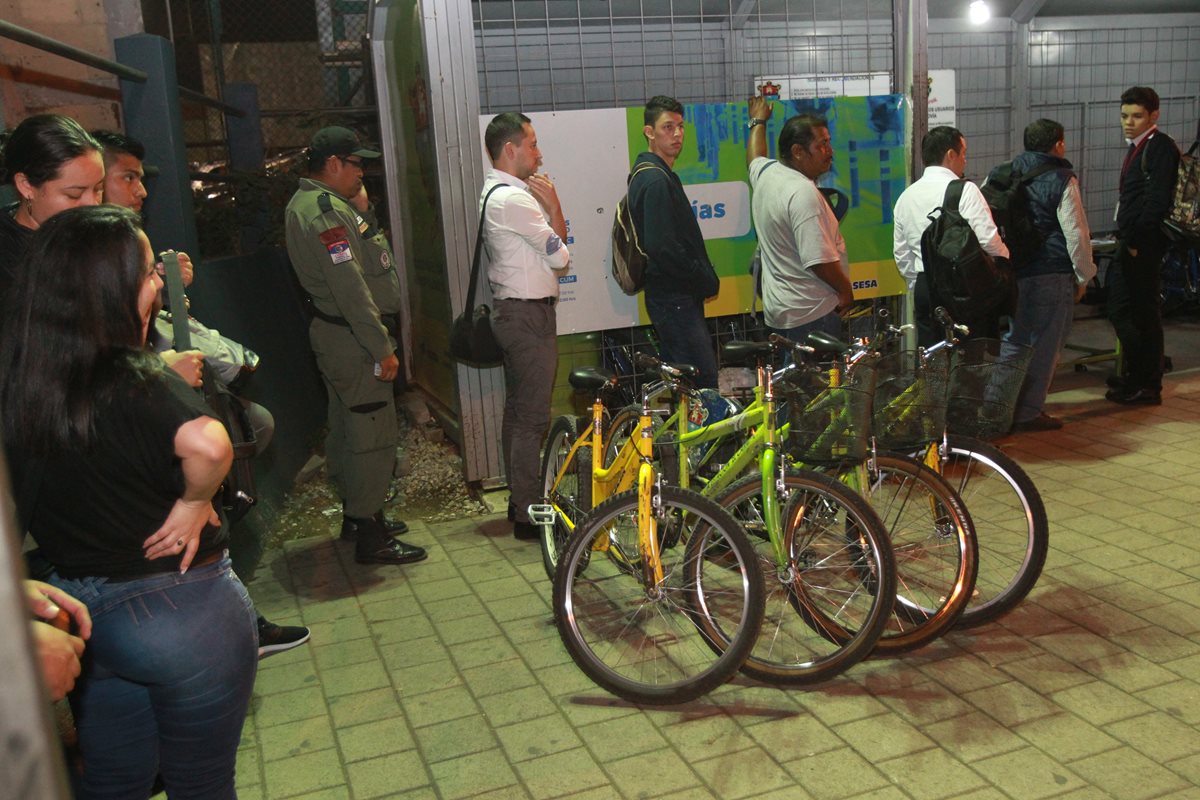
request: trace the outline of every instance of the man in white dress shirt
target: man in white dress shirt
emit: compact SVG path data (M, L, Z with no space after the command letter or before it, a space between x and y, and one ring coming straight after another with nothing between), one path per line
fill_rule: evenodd
M553 182L536 171L543 162L534 130L527 116L510 111L493 118L485 132L485 145L493 166L485 178L480 200L484 220L483 234L489 258L488 276L494 298L493 331L503 352L506 395L502 427L502 444L505 470L510 488L509 513L517 539L537 539L540 531L528 518L528 505L540 501L539 470L540 447L548 424L557 356L555 307L558 299L558 279L569 267L566 223Z
M921 237L931 221L927 216L942 206L947 188L952 181L962 178L965 172L967 144L961 132L952 127L938 126L929 131L922 140L922 158L925 168L923 175L900 195L894 208L894 255L897 266L914 296L914 312L919 344L928 346L942 340L943 330L932 317L936 306L923 268L921 252ZM971 226L983 250L993 256L1008 259L1010 254L999 234L987 204L978 186L969 181L964 185L958 210ZM964 321L972 325L972 335L998 337L998 314L987 320Z

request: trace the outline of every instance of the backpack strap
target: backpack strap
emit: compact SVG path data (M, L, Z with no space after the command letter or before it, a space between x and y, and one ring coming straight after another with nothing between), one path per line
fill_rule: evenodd
M943 203L943 211L956 214L960 214L959 209L963 188L967 181L961 178L951 181L947 187Z
M1027 187L1033 180L1042 175L1057 169L1057 165L1047 163L1043 163L1021 176L1020 182L1023 187Z
M468 311L474 310L475 305L474 301L480 272L481 253L485 230L484 223L487 203L493 193L498 189L509 184L498 183L488 191L483 200L477 232L468 291L464 308Z

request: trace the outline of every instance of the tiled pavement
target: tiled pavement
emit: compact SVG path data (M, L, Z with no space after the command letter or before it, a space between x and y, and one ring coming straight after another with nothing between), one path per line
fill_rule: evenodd
M263 661L239 757L238 787L242 798L830 798L1080 799L1200 798L1200 557L1195 520L1200 499L1200 370L1169 375L1163 407L1124 410L1103 401L1099 376L1060 374L1050 410L1069 420L1062 432L1024 435L1002 443L1034 476L1048 507L1053 537L1045 575L1026 604L998 623L953 635L915 654L861 664L837 680L809 690L779 690L740 679L685 707L645 710L619 702L591 684L574 666L556 638L537 546L512 540L503 516L433 525L416 524L408 539L431 549L429 561L408 567L360 567L330 530L269 555L250 591L270 619L310 625L312 644Z

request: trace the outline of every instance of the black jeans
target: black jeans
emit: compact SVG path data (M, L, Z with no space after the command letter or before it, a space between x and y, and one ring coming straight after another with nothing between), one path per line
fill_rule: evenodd
M1141 248L1135 257L1122 244L1108 274L1107 287L1107 313L1121 346L1124 371L1129 389L1161 390L1163 354L1164 350L1161 311L1161 263L1165 250L1164 246L1157 244Z

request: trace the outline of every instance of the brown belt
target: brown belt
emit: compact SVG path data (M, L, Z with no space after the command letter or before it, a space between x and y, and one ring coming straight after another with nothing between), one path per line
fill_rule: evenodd
M222 547L212 552L198 557L193 560L188 569L212 564L218 561L223 556L225 551Z

